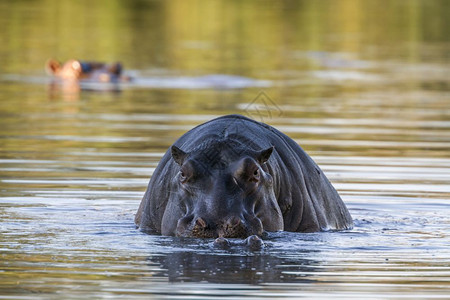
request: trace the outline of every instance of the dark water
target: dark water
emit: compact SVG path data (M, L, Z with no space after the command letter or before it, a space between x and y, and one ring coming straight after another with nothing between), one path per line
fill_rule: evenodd
M120 298L330 298L448 298L450 294L450 68L449 1L439 1L173 1L0 1L0 204L0 299ZM133 218L150 177L161 156L177 137L197 124L227 113L240 113L271 124L291 136L318 162L346 202L356 223L352 231L307 234L295 233L270 234L263 251L252 252L237 244L230 250L213 249L211 240L149 236L134 229ZM51 83L42 68L49 57L111 61L120 60L136 81L118 85L84 83L77 85Z

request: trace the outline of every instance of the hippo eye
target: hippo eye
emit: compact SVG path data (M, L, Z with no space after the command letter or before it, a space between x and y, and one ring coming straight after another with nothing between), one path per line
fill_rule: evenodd
M249 181L251 182L255 182L255 183L259 181L260 177L260 174L259 169L255 169L252 175L251 177L250 175Z
M186 180L186 174L182 171L180 171L180 178L181 182L185 182Z
M179 169L178 178L180 182L184 184L185 183L192 180L194 175L194 170L191 164L192 163L186 162L188 163L183 164L181 168Z

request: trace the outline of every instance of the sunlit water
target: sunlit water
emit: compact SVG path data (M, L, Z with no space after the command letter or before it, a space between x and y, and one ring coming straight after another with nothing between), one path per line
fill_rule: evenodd
M266 28L273 44L246 39L244 50L232 39L222 54L206 36L176 37L185 26L170 29L175 42L169 43L170 54L153 44L142 44L142 53L134 47L117 50L131 74L136 76L136 81L112 87L89 83L74 87L52 82L40 71L53 42L45 39L37 50L42 56L30 56L28 64L10 58L0 76L0 299L117 298L256 298L284 297L361 298L448 298L450 293L450 121L448 37L432 30L447 18L433 14L441 8L414 1L407 7L393 5L383 9L406 11L413 21L397 28L399 37L415 31L414 12L432 10L435 27L422 29L432 40L398 40L393 37L381 37L367 29L352 27L349 21L340 27L313 28L300 36L314 34L326 40L323 45L302 46L300 38L288 41L283 50L273 50L278 31L271 35L271 28L296 26L292 14L306 10L305 17L317 13L320 20L332 17L333 8L301 6L286 11L286 18L276 19L276 10L263 6L241 8L251 30L262 24L253 14L258 10L270 26ZM215 249L210 239L186 239L146 235L135 229L133 218L152 172L166 149L182 134L200 123L227 113L240 113L271 124L296 140L323 169L346 203L355 221L355 228L349 231L305 234L280 232L268 235L263 251L249 251L235 239L230 250ZM118 20L129 19L121 14L136 14L139 21L142 9L154 17L164 12L181 18L184 8L162 7L121 7ZM13 36L24 44L35 42L36 36L10 30L0 33L3 41ZM17 5L2 11L15 11L26 16L29 9L49 14L49 8ZM115 31L129 31L139 38L145 24L123 25ZM138 64L129 52L135 49L139 58L148 56L146 49L153 49L151 57L163 59ZM244 51L236 64L227 69L220 62L232 59L227 51ZM13 43L1 52L3 57L13 57ZM358 9L371 12L377 5L370 1ZM149 26L150 35L160 36L164 30ZM355 17L354 5L345 9L350 20ZM194 54L210 51L213 58L206 56L200 59ZM197 61L198 69L194 70L184 62ZM365 33L374 35L375 41L364 40ZM88 55L82 46L75 55ZM380 21L380 32L390 26ZM25 47L15 54L26 57ZM252 63L253 54L263 63ZM337 48L339 38L348 42ZM172 67L166 60L178 58ZM240 63L252 69L243 72ZM187 52L179 55L178 46ZM218 12L212 7L204 7L209 11ZM231 31L238 35L239 27Z

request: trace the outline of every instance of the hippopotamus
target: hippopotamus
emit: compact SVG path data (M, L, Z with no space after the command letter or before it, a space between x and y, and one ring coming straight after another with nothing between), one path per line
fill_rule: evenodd
M353 225L352 218L343 201L323 172L305 151L293 140L273 127L240 115L228 115L211 120L192 129L180 137L167 151L160 161L152 176L135 217L135 223L140 230L148 233L182 237L215 238L221 244L225 244L224 238L237 238L260 237L266 232L283 231L311 233L310 232L351 229ZM250 239L250 243L258 243L258 239Z
M86 62L72 59L62 64L58 61L54 59L49 59L46 64L46 69L49 74L63 80L87 80L97 82L110 82L127 81L131 78L122 75L122 65L118 62L112 64L108 64L97 62Z

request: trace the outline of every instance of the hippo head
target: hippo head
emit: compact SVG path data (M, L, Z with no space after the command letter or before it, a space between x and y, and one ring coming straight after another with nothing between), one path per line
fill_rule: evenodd
M98 82L109 82L117 80L121 74L122 70L122 67L120 63L116 63L109 65L103 63L93 62L85 62L77 60L72 59L62 64L58 61L54 59L49 59L46 64L46 71L50 74L61 79L68 80L72 80L87 79Z
M228 141L211 144L200 150L195 150L188 153L173 145L171 149L172 158L178 165L178 171L174 177L173 188L169 200L177 213L165 212L162 222L162 234L189 237L214 238L220 237L231 238L245 238L252 235L260 235L265 231L274 231L283 230L283 218L273 190L273 181L266 164L275 147L254 151Z

